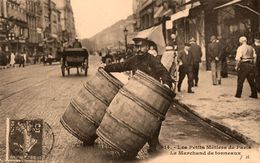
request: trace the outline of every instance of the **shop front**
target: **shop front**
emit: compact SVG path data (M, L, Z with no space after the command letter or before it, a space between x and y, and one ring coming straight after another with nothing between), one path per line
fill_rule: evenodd
M230 74L235 72L234 66L235 68L235 59L236 51L239 45L238 39L242 36L246 36L249 44L252 44L254 39L259 35L260 30L259 21L260 13L256 12L260 10L256 10L257 4L255 0L247 1L233 0L228 3L215 7L214 10L216 12L217 20L216 30L218 36L221 36L225 46L224 48L228 61L228 69Z

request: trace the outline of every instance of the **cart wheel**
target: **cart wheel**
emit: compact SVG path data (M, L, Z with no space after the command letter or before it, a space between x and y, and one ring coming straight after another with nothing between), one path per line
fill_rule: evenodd
M66 67L62 66L61 67L62 76L65 76L65 68Z
M69 76L70 74L70 68L67 68L67 72Z
M88 58L87 60L86 58L84 67L85 69L85 76L89 75L88 74Z
M79 68L77 66L77 75L79 75Z

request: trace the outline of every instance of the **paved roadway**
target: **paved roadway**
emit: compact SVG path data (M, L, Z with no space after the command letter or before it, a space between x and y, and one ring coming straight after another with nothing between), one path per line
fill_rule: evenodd
M80 141L79 141L68 133L62 126L59 121L61 116L69 103L71 98L75 95L82 86L83 83L94 75L99 64L99 58L90 56L90 61L89 76L85 77L82 73L80 76L76 75L76 69L72 70L70 76L62 77L60 70L60 65L56 64L51 66L35 65L26 66L25 68L16 68L0 70L0 161L5 160L6 118L14 118L18 119L27 118L41 118L50 125L55 136L54 148L49 155L46 162L83 162L87 160L91 162L113 162L115 161L111 154L107 152L107 147L98 140L94 147L83 147ZM177 109L173 107L168 111L166 119L163 124L160 137L161 143L165 146L185 145L224 144L237 144L237 141L211 128L211 127L197 121L188 115L181 112ZM147 144L140 153L138 157L140 159L150 158L146 151Z

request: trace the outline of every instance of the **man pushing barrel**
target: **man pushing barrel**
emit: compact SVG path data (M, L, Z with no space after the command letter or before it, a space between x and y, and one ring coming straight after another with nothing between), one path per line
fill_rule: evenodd
M164 86L170 88L172 87L173 80L172 79L169 72L167 70L155 56L149 54L148 52L149 46L152 42L146 39L137 39L136 42L137 54L127 59L123 62L111 64L105 66L104 69L107 72L118 72L131 71L135 72L137 69L144 72L150 76L163 83ZM160 149L162 149L162 145L159 142L159 135L161 127L161 125L159 125L159 126L155 133L148 141L149 147L148 152L154 152Z

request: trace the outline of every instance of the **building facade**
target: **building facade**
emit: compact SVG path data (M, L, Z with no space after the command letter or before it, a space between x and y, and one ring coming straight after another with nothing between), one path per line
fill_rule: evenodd
M67 42L72 43L74 40L76 36L75 24L74 19L73 12L70 0L54 0L54 1L56 4L57 8L60 12L61 32L62 30L62 42Z
M6 51L12 51L20 53L26 51L30 55L36 52L41 52L46 55L50 53L53 55L55 55L57 49L61 46L64 39L64 33L66 33L66 40L74 40L75 36L75 28L72 8L69 0L64 1L60 0L57 0L59 6L57 6L56 2L52 0L0 0L0 46ZM64 2L64 6L60 8L60 2Z

